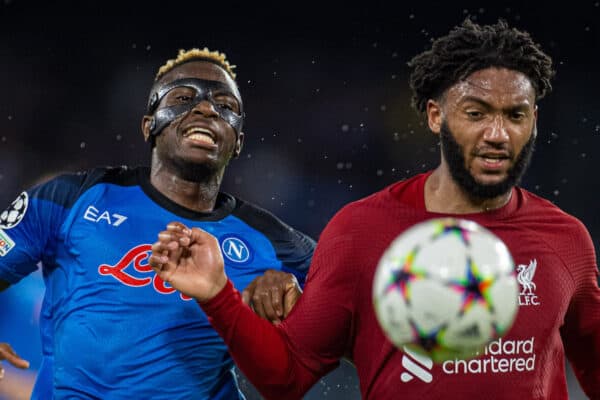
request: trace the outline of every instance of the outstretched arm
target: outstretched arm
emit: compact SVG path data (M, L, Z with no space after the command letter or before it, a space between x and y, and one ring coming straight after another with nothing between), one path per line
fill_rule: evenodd
M334 281L323 275L323 286L307 283L304 293L287 319L277 327L253 313L251 309L242 302L240 294L227 279L224 272L220 249L217 240L204 231L169 224L167 230L160 233L149 261L159 276L178 290L197 299L217 331L223 338L235 362L248 378L267 399L299 399L322 376L338 365L338 361L347 349L347 336L350 331L350 313L346 304L340 305L337 301L343 296L336 296L336 287L342 280L338 278ZM343 288L341 292L352 295L353 291ZM330 292L332 297L326 296Z

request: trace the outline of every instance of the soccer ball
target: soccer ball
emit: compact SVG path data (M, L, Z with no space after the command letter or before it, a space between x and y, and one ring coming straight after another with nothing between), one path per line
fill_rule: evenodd
M389 340L399 348L405 348L429 357L439 363L449 359L467 359L475 356L490 342L504 335L511 326L518 308L518 288L512 256L504 243L491 232L474 222L461 219L447 218L428 220L413 226L397 237L385 251L378 264L373 283L373 302L378 321Z

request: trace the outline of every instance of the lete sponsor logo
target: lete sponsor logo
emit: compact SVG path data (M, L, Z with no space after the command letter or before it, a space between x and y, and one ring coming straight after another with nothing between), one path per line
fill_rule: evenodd
M152 284L155 291L161 294L172 294L177 290L166 285L164 281L157 275L153 271L147 260L151 253L151 244L143 244L135 247L130 250L114 265L102 264L97 268L100 275L111 276L126 286L135 287L142 287ZM132 274L133 270L143 274L152 274L152 276L147 276L139 277ZM191 300L191 297L179 293L181 299L186 301Z
M15 243L1 228L0 230L0 257L4 256L15 247Z

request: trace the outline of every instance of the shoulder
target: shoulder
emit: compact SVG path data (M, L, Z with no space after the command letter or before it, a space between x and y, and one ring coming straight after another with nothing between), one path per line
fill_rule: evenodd
M28 195L33 199L46 200L65 206L71 205L81 194L94 185L102 183L113 183L126 185L135 183L136 169L120 166L122 167L99 167L83 171L64 173L55 176L43 182L38 184L27 191Z
M527 225L535 227L536 234L545 237L561 238L555 242L560 243L568 247L575 248L587 247L593 249L593 244L588 229L580 219L573 215L565 211L550 201L534 194L524 189L519 188L519 192L522 199L523 206L521 207L520 218L529 222Z
M326 228L348 232L360 232L374 225L379 225L382 221L387 220L395 214L399 210L403 209L404 205L396 200L391 193L391 189L396 185L392 185L365 197L349 203L342 207L334 216L328 224Z
M314 247L314 240L307 235L293 228L271 212L257 205L234 196L236 205L231 214L238 218L253 228L264 234L268 237L273 239L292 240L296 240L300 237Z

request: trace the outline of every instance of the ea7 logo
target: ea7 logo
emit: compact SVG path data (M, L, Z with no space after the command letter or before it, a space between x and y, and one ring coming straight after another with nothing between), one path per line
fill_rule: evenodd
M86 210L84 214L83 218L87 220L95 223L99 223L103 222L116 227L122 224L128 217L115 213L110 213L107 211L100 212L97 208L93 206L89 206Z

